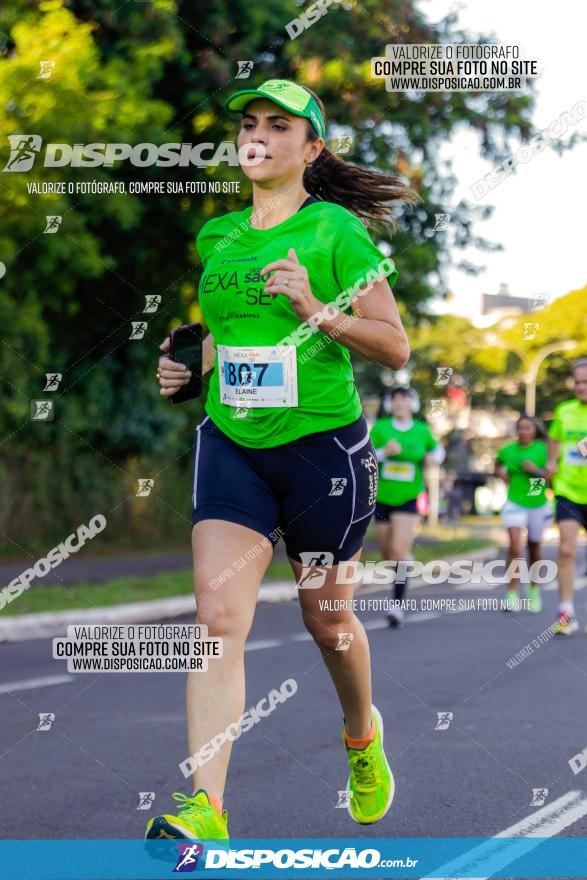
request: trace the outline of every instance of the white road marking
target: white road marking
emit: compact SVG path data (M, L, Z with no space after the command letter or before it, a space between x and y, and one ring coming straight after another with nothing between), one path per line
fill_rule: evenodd
M260 650L267 648L280 646L284 644L284 640L270 639L253 640L245 644L245 651L249 651Z
M587 814L587 796L581 791L570 791L550 804L538 810L496 835L485 843L474 848L467 853L440 867L435 872L436 876L435 880L452 880L456 877L474 877L478 880L487 880L499 873L508 865L539 845L540 841L532 838L554 837ZM526 842L525 847L519 849L500 842L504 838L523 838ZM439 878L438 871L446 872L446 877ZM484 873L485 869L491 870L489 874Z
M43 677L33 678L15 682L0 684L0 693L11 693L17 691L32 689L73 682L75 676L69 675L56 675Z

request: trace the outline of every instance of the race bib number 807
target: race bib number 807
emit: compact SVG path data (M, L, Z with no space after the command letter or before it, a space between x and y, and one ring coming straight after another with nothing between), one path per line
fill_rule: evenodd
M239 347L218 345L220 400L226 405L237 407L249 406L254 407L291 407L298 406L296 346L284 347L269 346Z

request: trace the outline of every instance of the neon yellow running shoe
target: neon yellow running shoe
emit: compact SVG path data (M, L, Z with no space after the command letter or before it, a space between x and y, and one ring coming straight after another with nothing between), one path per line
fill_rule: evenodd
M542 600L540 588L536 585L530 584L527 591L528 609L531 613L540 613L542 610Z
M371 824L379 821L389 811L395 792L395 783L383 749L383 724L381 716L377 708L372 706L372 719L375 730L375 737L365 749L357 750L346 747L343 723L343 742L347 751L350 773L346 790L351 792L348 808L349 813L354 821L360 824Z
M227 825L228 815L225 809L221 817L215 808L211 805L205 790L200 788L191 798L180 792L173 792L172 797L183 804L179 809L178 815L165 814L150 819L146 828L145 839L158 839L162 838L175 839L208 840L228 840L228 830Z
M519 612L521 607L519 597L517 591L513 590L508 590L501 602L501 610L505 612Z

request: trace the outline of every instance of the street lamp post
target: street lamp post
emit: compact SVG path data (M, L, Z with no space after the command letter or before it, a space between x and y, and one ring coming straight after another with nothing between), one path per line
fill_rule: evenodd
M546 357L555 352L569 350L575 348L578 343L574 340L566 340L548 345L538 351L533 359L530 363L524 376L525 388L525 410L528 415L533 417L536 413L536 382L540 366Z
M552 343L538 350L523 374L523 379L525 386L525 412L531 416L535 416L536 404L536 382L540 366L545 358L554 352L574 349L578 344L576 340L571 339ZM504 348L514 352L518 356L523 366L526 360L525 353L515 349L512 345L499 340L495 332L487 335L488 344Z

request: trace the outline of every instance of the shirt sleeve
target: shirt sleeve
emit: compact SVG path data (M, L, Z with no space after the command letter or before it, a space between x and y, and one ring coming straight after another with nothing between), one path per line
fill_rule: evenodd
M384 443L380 431L378 423L376 421L371 430L371 438L376 454L377 461L381 462L385 460L384 447Z
M505 464L503 453L503 448L498 450L496 457L496 464L499 465L504 466Z
M426 451L429 452L436 448L436 447L440 445L436 439L433 435L429 427L427 425L426 447Z
M548 434L549 437L557 441L563 440L562 425L560 418L560 409L557 405L554 412L554 417L549 427Z
M374 278L374 273L385 274L392 265L394 270L386 276L391 288L397 279L398 273L391 258L386 256L376 247L363 223L358 217L347 212L349 216L342 220L334 245L333 264L334 275L340 291L346 290L353 287L359 281L366 283L371 279L366 276L369 271ZM383 268L379 268L382 261L386 261Z

